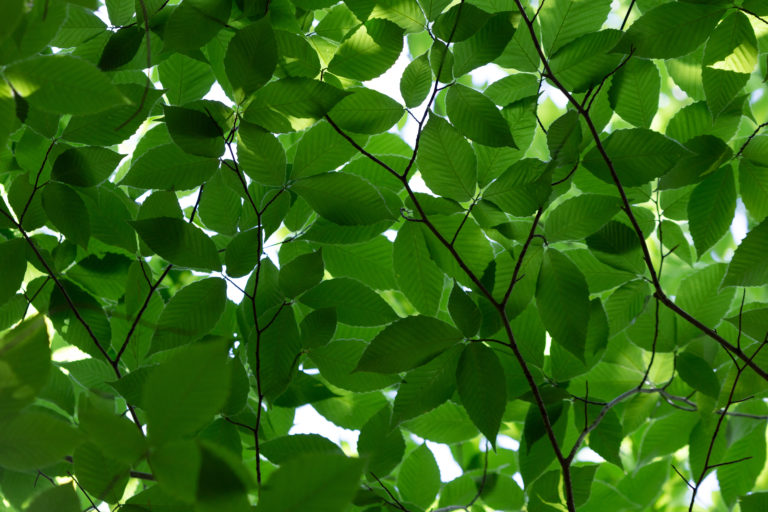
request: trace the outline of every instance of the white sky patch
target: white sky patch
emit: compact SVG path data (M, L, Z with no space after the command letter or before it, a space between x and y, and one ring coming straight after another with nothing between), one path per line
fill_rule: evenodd
M543 80L541 90L542 88L542 93L539 98L538 103L540 104L544 102L546 98L550 98L555 105L559 108L564 109L568 104L568 99L560 90L555 87L550 85L545 81Z
M340 427L329 421L317 412L314 408L309 405L304 405L296 409L294 420L294 424L290 429L289 434L319 434L342 447L344 443L351 447L356 447L359 435L359 431L348 430Z
M746 236L748 230L748 226L745 206L740 197L738 198L736 211L730 229L732 235L737 246Z

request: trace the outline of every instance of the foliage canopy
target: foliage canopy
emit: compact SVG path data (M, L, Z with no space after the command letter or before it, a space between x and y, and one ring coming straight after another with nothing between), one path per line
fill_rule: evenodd
M73 512L105 503L127 511L386 512L508 511L767 510L766 457L768 404L768 224L768 115L768 4L763 0L58 0L1 0L0 16L0 509ZM360 432L355 445L292 429L299 407L310 407L338 427ZM424 441L446 444L462 475L443 483L433 450ZM400 94L386 95L368 82L396 68ZM496 70L491 84L480 73Z

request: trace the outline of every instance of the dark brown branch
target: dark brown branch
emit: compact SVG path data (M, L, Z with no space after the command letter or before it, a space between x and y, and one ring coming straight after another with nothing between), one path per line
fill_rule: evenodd
M667 307L714 340L744 362L766 381L768 381L768 373L762 369L756 364L742 351L686 312L667 297L662 288L651 258L650 252L643 233L637 220L631 209L631 205L611 159L607 153L596 128L589 114L575 99L568 89L555 77L542 49L532 23L525 12L520 0L514 0L534 43L535 48L541 59L547 76L552 82L565 96L583 118L595 142L595 146L609 170L612 179L620 195L624 210L639 240L644 260L650 274L656 297Z
M397 508L404 512L410 512L393 494L377 476L375 473L371 472L369 474L373 477L384 491L385 491Z
M758 125L755 129L748 137L734 157L737 158L741 156L743 152L749 144L759 132L764 127L768 126L768 122L765 122Z
M537 227L543 211L541 206L537 211L527 238L521 250L516 262L512 277L501 302L501 306L506 306L515 285L518 280L519 273L522 266L523 261L531 242L535 235L535 231Z
M40 187L39 180L47 162L51 152L57 141L55 137L49 145L36 175L33 188L24 206L20 215L18 224L21 226L28 210L33 200L35 194Z

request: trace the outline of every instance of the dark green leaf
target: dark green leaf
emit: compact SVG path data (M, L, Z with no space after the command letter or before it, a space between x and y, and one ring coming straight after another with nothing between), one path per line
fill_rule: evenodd
M405 371L421 366L457 343L462 339L462 335L455 327L431 317L423 316L412 316L398 320L387 327L376 336L363 354L357 366L357 370L385 373L393 373Z
M441 484L439 468L433 454L426 444L422 444L411 452L403 461L397 479L397 486L404 499L425 508L433 503Z
M127 103L126 99L110 81L108 77L87 61L68 55L49 55L35 57L17 63L5 69L5 75L17 93L39 108L50 112L76 114L89 114L103 111L112 107Z
M392 218L392 213L388 210L383 198L377 189L364 179L354 175L341 172L331 172L312 176L295 182L291 188L305 199L318 214L334 223L342 225L365 225ZM345 197L343 204L336 201L336 197Z
M159 255L175 265L191 268L207 270L220 270L221 264L217 249L211 239L198 228L180 219L167 217L159 217L134 221L130 223L145 243Z
M708 38L724 11L722 7L715 5L707 5L682 2L673 2L659 5L644 14L631 25L616 48L627 53L633 48L636 57L666 59L683 56L693 51Z
M394 64L401 52L403 43L402 30L395 24L390 21L375 18L367 21L342 43L328 65L329 72L357 80L370 80L382 74Z
M20 239L15 239L0 243L0 259L3 263L3 271L0 275L0 305L4 304L13 297L20 288L23 282L27 264L25 249L26 244L24 240Z
M428 56L426 53L410 62L403 72L400 83L400 91L405 103L406 107L411 108L418 106L427 98L432 85L432 73Z
M319 251L312 253L301 255L291 261L280 269L279 278L279 284L280 288L287 298L291 298L295 297L319 283L322 279L324 270L322 253Z
M664 175L671 169L686 152L685 148L671 139L651 130L638 128L627 130L614 131L603 143L604 148L613 165L614 171L623 186L637 186L642 185L653 179ZM583 159L584 166L596 176L612 185L613 181L608 166L597 148L592 148Z
M301 302L316 309L320 308L335 307L339 321L350 325L367 326L374 326L387 324L395 320L397 316L388 304L375 292L358 281L347 278L338 278L324 281L306 293L301 296Z
M716 398L720 391L720 385L714 373L707 362L704 359L689 352L685 352L678 355L676 359L676 368L680 376L688 385L701 392L712 397Z
M455 128L443 119L431 113L429 119L422 133L417 158L417 163L422 176L428 187L435 193L460 201L467 201L475 195L477 176L477 160L471 146L458 132Z
M195 155L213 158L218 158L223 154L225 142L222 130L213 118L208 114L188 108L165 105L164 110L164 116L166 125L173 142L186 152Z
M446 98L446 107L449 118L458 131L468 138L478 143L493 147L511 146L516 147L509 130L509 126L495 105L481 93L461 85L457 84L449 88Z
M146 189L181 190L191 189L202 184L213 175L218 166L218 160L214 158L206 158L188 154L178 146L174 144L165 144L151 149L134 161L128 173L119 184Z
M768 220L765 220L758 225L752 228L736 249L733 258L728 266L728 270L723 282L723 286L760 286L768 282L768 271L762 262L768 249Z
M725 166L709 176L694 188L688 205L689 227L699 258L721 238L730 227L736 206L736 195L735 182L731 166Z
M110 176L123 156L106 148L94 147L79 147L65 150L55 160L51 175L52 179L75 186L90 187L100 184Z
M578 358L583 361L589 317L589 293L583 274L564 254L550 248L544 254L536 288L536 301L542 322L554 341L560 344Z
M369 134L381 133L388 130L401 118L404 113L403 107L393 99L377 91L364 89L351 89L352 93L337 103L329 113L330 118L340 127L346 131Z
M564 201L550 211L544 222L548 242L563 240L580 240L600 229L606 223L619 211L621 204L617 197L589 194L583 194Z
M214 342L193 344L185 347L153 370L144 387L143 407L147 415L147 429L151 440L158 445L175 439L193 434L212 420L214 415L224 404L228 394L229 368L226 364L226 349L221 342Z
M193 283L179 290L167 304L159 318L152 342L151 352L155 352L178 347L193 341L210 331L216 324L223 312L226 302L226 282L216 278L207 278Z
M456 376L458 392L464 406L473 422L494 447L496 444L496 439L507 400L504 371L495 352L481 343L473 343L465 347L459 360Z
M58 418L55 414L39 409L28 409L16 415L4 417L0 424L0 464L5 468L18 471L33 470L53 464L62 460L65 455L70 454L80 441L80 435L69 423Z
M481 319L480 312L476 304L458 284L455 283L449 296L448 307L451 317L456 325L467 338L475 335L480 327L480 321Z
M229 43L224 61L227 76L233 88L237 102L241 102L251 94L269 81L276 67L278 58L276 41L272 26L264 19L258 22L253 23L238 31Z
M649 128L658 108L660 88L660 78L658 68L651 60L639 59L630 59L623 67L616 72L613 78L609 92L610 104L623 119L640 128Z
M260 512L287 512L300 509L309 512L317 512L342 510L348 506L358 488L358 484L364 468L364 462L360 459L351 459L341 455L328 453L303 454L287 462L270 475L256 510ZM296 482L302 483L298 488Z

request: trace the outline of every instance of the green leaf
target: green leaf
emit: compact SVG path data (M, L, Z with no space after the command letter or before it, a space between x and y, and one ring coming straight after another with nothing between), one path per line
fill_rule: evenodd
M685 148L676 142L654 131L640 128L625 130L619 130L612 133L603 143L604 148L613 165L615 171L621 183L626 187L642 185L653 179L665 175L686 153ZM593 147L584 158L583 165L596 176L605 182L614 184L608 167L598 149Z
M267 84L253 95L244 115L246 121L259 125L270 131L279 132L293 131L297 128L283 116L311 121L319 119L329 112L331 108L349 93L323 82L306 78L285 78ZM307 122L299 125L299 130L308 127Z
M51 354L45 322L43 316L36 316L21 323L5 334L0 341L0 363L3 367L2 386L0 394L0 412L4 418L9 418L24 406L32 402L48 381L51 368Z
M558 343L578 358L583 361L589 317L589 294L586 282L582 273L565 255L553 249L548 249L544 254L536 288L536 301L542 322L554 341Z
M127 102L125 98L111 82L108 77L92 64L82 59L67 55L50 55L34 57L14 64L5 69L5 75L17 93L28 100L33 105L43 110L63 114L89 114L103 111Z
M615 73L611 83L611 87L608 92L610 104L623 119L639 128L649 128L658 108L660 89L660 77L658 69L651 60L639 59L631 59Z
M709 135L699 135L688 140L684 146L693 153L683 157L669 172L660 179L660 185L661 189L672 188L677 188L698 182L706 176L714 172L724 164L731 160L733 152L722 139Z
M277 42L271 25L267 19L262 19L239 30L229 42L224 60L225 70L238 102L242 102L252 93L267 83L275 70L278 61Z
M473 422L494 447L507 400L505 378L504 371L495 352L481 343L472 343L465 347L458 364L456 376L458 392L464 406Z
M372 134L385 132L401 119L404 113L403 107L394 100L382 93L369 89L350 89L351 94L340 101L329 113L330 118L343 130L357 133Z
M211 330L216 324L224 311L226 300L226 281L216 278L208 278L190 284L179 290L166 305L158 320L152 341L151 353L174 348L194 341Z
M280 269L279 278L279 287L286 297L291 298L295 297L319 283L322 279L324 270L322 252L318 251L298 256Z
M744 158L739 163L738 173L739 179L739 189L741 197L750 215L759 222L768 217L768 166L763 166Z
M718 116L733 100L747 82L757 63L757 41L749 20L746 15L741 12L735 11L726 17L715 29L708 40L704 53L702 79L708 106L714 117Z
M393 267L393 244L383 236L378 236L363 244L341 245L330 245L323 247L323 259L327 269L334 277L349 277L360 281L375 289L382 290L397 289Z
M684 56L694 50L707 39L725 10L721 6L689 3L685 2L673 2L656 6L645 13L629 27L616 49L626 53L633 47L635 56L645 58L667 59Z
M62 512L77 512L81 510L80 502L74 488L72 483L68 483L48 489L39 494L25 510L28 512L45 512L51 510L56 510Z
M340 134L336 130L330 123L320 122L304 133L297 145L291 173L291 178L302 178L334 170L350 160L357 152L354 146ZM346 98L336 105L337 106L344 102Z
M448 308L450 315L457 327L461 330L465 337L470 337L475 335L480 327L481 316L480 311L476 304L458 284L455 282L449 297Z
M202 98L210 89L216 79L209 64L202 57L194 58L178 53L174 53L167 59L161 62L157 67L160 80L166 91L166 95L170 103L176 105L182 105Z
M622 32L611 29L586 34L560 48L550 59L552 72L565 87L576 92L582 92L599 83L621 63L622 56L610 52L622 36Z
M23 0L9 0L8 2L4 2L0 9L0 43L2 42L13 33L14 29L22 18L25 12Z
M454 59L453 69L456 78L479 67L489 63L501 55L507 45L513 37L515 31L507 13L498 13L490 18L478 31L466 40L455 43L453 47Z
M366 424L361 428L357 444L357 449L360 456L368 460L367 470L374 474L384 476L390 473L401 461L405 451L405 444L400 428L390 428L390 407L386 406L370 418Z
M460 341L463 336L456 328L435 318L424 316L411 316L396 321L387 327L374 338L360 359L356 370L384 373L394 373L410 370L426 363Z
M300 77L313 78L319 74L320 70L320 62L316 50L309 44L305 38L287 31L281 30L275 30L274 33L277 46L277 72L282 71L286 76L293 77Z
M272 439L260 446L261 452L268 459L278 465L282 465L294 458L306 454L336 454L343 455L342 450L335 444L326 438L316 434L296 434Z
M446 98L446 109L451 122L462 135L478 143L493 147L501 147L506 146L517 147L514 142L507 123L493 103L481 93L459 84L457 84L449 88Z
M80 441L79 433L69 423L57 418L55 414L39 409L28 409L16 415L4 418L0 423L0 464L5 468L17 471L35 470L39 468L51 465L62 460L64 456L70 454Z
M582 141L582 134L579 116L576 111L571 110L567 112L552 123L547 132L547 146L550 152L551 164L560 167L565 167L571 170L579 161L580 146Z
M709 176L694 188L688 204L689 228L699 258L721 238L728 230L732 221L736 206L736 195L735 182L731 166L725 166Z
M542 31L541 35L543 46L547 53L551 55L564 45L582 35L599 30L610 12L610 0L553 0L542 5L540 16Z
M308 177L295 182L291 189L299 194L321 216L332 222L341 225L366 225L389 219L393 217L378 190L366 180L355 175L339 172L329 172ZM345 197L344 203L338 203L336 197Z
M418 106L426 99L430 91L432 84L432 73L427 52L411 61L404 70L400 82L400 91L405 103L406 107L411 108Z
M397 319L397 316L388 304L375 292L358 281L347 278L337 278L324 281L301 296L301 302L315 309L331 307L336 307L339 322L350 325L365 326L375 326L387 324Z
M716 376L707 362L700 357L689 352L685 352L678 355L676 359L676 369L682 379L693 388L705 394L714 398L718 397L720 390L720 384Z
M15 239L6 241L0 243L0 259L3 263L3 271L0 275L0 305L4 304L14 297L22 285L27 266L26 253L26 242L22 239Z
M488 186L483 193L483 198L493 203L507 213L517 216L527 216L532 214L545 203L551 192L550 175L547 171L545 163L535 159L527 158L517 162L509 167L506 171Z
M239 126L237 133L237 154L240 166L249 177L258 183L269 186L282 186L286 180L286 161L285 150L275 136L256 125L243 121Z
M393 65L401 53L403 44L403 32L398 26L390 21L375 18L367 21L343 42L328 65L328 70L332 73L349 78L362 81L372 79L382 74Z
M619 211L621 204L617 197L593 194L582 194L566 200L550 211L544 222L547 240L553 242L563 240L580 240L597 231L603 226Z
M425 315L431 316L437 313L443 287L444 273L431 258L423 232L416 223L406 223L399 230L393 246L393 267L399 288L418 311Z
M726 504L733 505L739 496L750 491L754 488L758 476L761 472L766 460L766 444L764 431L758 428L740 432L740 437L732 442L724 455L724 462L740 460L740 462L718 468L717 476L723 499Z
M229 19L231 4L226 0L194 0L185 2L172 11L165 23L163 37L165 45L171 49L185 51L192 51L198 49L216 35ZM155 9L155 13L160 10L159 4Z
M130 465L115 460L105 456L98 446L90 442L81 443L75 450L73 456L74 472L79 484L96 498L111 502L118 501L122 495L129 480Z
M123 156L109 149L93 146L95 147L84 147L70 148L59 154L54 163L51 175L51 179L75 186L86 187L96 186L106 180L112 173Z
M458 132L454 127L443 119L431 113L428 121L422 132L417 158L417 164L420 172L426 184L434 193L460 201L470 200L475 194L477 178L477 160L470 144Z
M349 505L358 488L359 481L365 464L361 459L351 459L339 454L323 453L303 454L289 461L272 473L264 488L256 510L260 512L287 512L300 509L309 512L319 512L343 510ZM296 482L302 483L298 488Z
M366 343L360 340L348 339L337 339L321 347L312 350L309 356L326 380L333 386L358 393L376 390L388 387L398 381L398 375L384 374L362 371L356 371L355 367L366 347ZM370 415L362 420L360 425L353 428L358 428L369 419ZM384 404L379 404L377 410ZM372 415L376 411L369 411Z
M218 166L218 160L214 158L206 158L189 154L174 144L165 144L151 149L134 161L128 173L119 184L138 188L151 189L174 190L189 190L202 184L213 175Z
M394 402L392 422L396 424L424 414L448 400L454 393L456 386L456 369L459 357L463 347L458 345L447 350L427 363L408 372L400 384Z
M173 142L186 152L191 154L205 157L216 158L220 157L224 151L225 142L222 129L210 115L194 109L164 105L164 117L167 128Z
M102 52L97 65L103 71L111 71L119 68L131 62L138 52L145 37L144 31L134 26L123 27L111 34Z
M397 479L397 486L404 499L426 509L433 502L441 485L439 468L433 454L426 444L421 444L403 460Z
M147 427L150 438L157 445L193 434L209 423L225 403L228 393L229 367L226 363L226 350L220 341L205 343L197 343L183 348L166 361L153 369L144 386L143 407L147 415Z
M765 220L750 230L737 248L731 261L728 266L728 270L723 282L723 286L760 286L768 282L768 271L762 263L768 247L768 220Z
M205 270L221 270L221 264L217 249L212 240L198 228L180 219L167 217L150 218L129 222L145 243L160 256L177 266Z
M90 226L89 215L85 204L76 191L69 187L59 183L53 182L46 185L42 193L42 202L43 208L56 229L68 239L87 249L90 234Z
M123 84L117 86L121 93L129 100L130 104L123 104L94 114L82 115L75 115L69 120L62 136L66 140L86 144L107 146L114 144L118 144L133 135L145 119L151 109L162 95L164 91L152 88L146 89L143 85L131 84ZM104 148L97 148L102 151L108 151Z
M767 507L768 507L768 492L757 492L739 498L740 509L744 512L759 512Z

